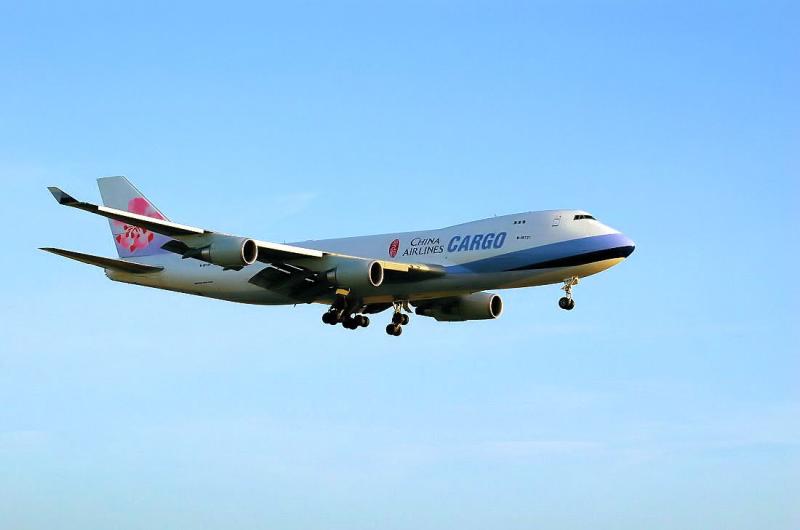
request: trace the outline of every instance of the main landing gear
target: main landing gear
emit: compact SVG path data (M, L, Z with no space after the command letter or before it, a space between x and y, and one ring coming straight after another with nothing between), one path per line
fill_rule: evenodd
M349 304L346 294L340 294L327 312L322 315L322 322L326 324L333 325L341 323L344 328L354 330L360 327L367 327L370 323L370 319L365 315L357 314L353 314L353 309L358 309Z
M559 299L559 307L565 310L571 310L575 307L575 303L572 297L572 288L579 283L579 279L576 275L564 281L564 285L561 289L565 291L565 296Z
M334 302L322 316L322 322L331 325L342 324L343 328L354 330L360 327L367 327L370 323L370 317L358 313L362 311L375 312L375 307L366 306L359 300L355 301L348 297L348 292L343 290L336 298ZM401 335L403 326L409 324L409 315L402 312L411 312L407 301L399 301L393 303L394 310L391 323L386 326L386 333L393 336ZM378 311L384 310L386 306L377 308Z
M401 310L404 306L408 310L407 304L404 304L400 302L394 302L394 313L392 317L392 322L386 326L386 333L393 336L400 336L402 332L402 326L407 325L410 320L408 315L401 312Z
M356 315L341 315L337 310L330 310L322 315L322 320L324 324L334 325L341 323L344 328L354 330L360 327L367 327L370 323L370 319L365 315L358 314Z

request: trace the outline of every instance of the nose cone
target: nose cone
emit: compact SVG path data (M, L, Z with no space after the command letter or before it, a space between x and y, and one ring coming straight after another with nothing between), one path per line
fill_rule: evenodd
M635 242L631 239L623 234L620 234L620 240L621 246L620 251L621 257L626 258L632 254L635 248Z

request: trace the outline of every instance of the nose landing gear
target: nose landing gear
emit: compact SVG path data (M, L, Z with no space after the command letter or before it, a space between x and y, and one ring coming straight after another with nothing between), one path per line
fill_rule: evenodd
M409 324L410 319L408 315L401 312L404 307L408 311L408 303L394 302L394 313L392 317L392 322L386 326L386 333L393 336L400 336L402 332L402 326Z
M560 308L567 310L571 310L574 308L575 304L574 300L570 298L565 297L561 297L563 298L560 298L558 303Z
M558 303L560 308L567 310L571 310L575 307L575 303L572 297L572 288L579 283L579 278L576 276L571 277L571 278L564 280L564 285L561 289L565 291L565 296L559 299Z

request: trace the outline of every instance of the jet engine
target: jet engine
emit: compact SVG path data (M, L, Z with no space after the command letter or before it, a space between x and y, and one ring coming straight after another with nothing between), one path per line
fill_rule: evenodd
M227 268L239 268L244 266L253 264L258 258L258 246L252 239L242 238L224 235L214 235L208 245L198 248L193 248L182 254L186 258L193 258Z
M500 296L492 293L481 292L467 295L421 303L416 308L415 312L419 315L434 317L437 321L460 321L494 319L501 315L503 308L503 303Z
M336 267L330 270L326 274L326 280L332 284L345 288L358 290L358 289L378 287L383 283L384 277L384 269L379 261L371 261L356 259L347 259L339 262Z

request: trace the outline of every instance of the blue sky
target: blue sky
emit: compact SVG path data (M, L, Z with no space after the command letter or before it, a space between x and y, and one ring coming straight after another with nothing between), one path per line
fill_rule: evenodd
M797 296L800 86L797 6L787 3L513 2L218 4L2 3L0 7L0 181L4 190L0 363L0 527L17 529L168 528L608 529L743 528L794 529L800 527L800 370ZM557 309L558 286L504 292L506 312L498 321L445 325L416 317L400 339L388 337L378 325L355 333L320 324L321 307L271 308L242 306L107 282L101 271L36 251L46 244L105 255L115 252L105 221L56 206L44 186L57 184L79 197L98 199L94 177L126 174L173 220L270 240L287 241L437 227L497 214L565 207L583 208L637 240L637 250L625 264L580 283L573 313Z

